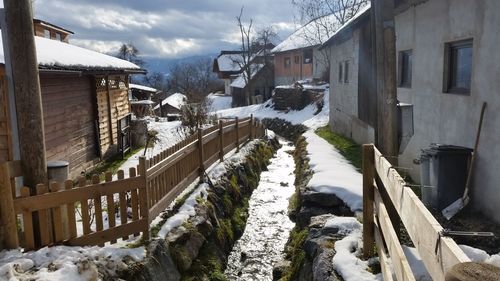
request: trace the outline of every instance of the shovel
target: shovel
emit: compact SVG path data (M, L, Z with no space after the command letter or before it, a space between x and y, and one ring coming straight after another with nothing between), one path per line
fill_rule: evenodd
M468 173L464 192L463 196L444 209L442 211L442 215L448 220L449 220L465 207L469 203L470 199L468 195L470 187L471 181L471 177L476 157L481 130L483 119L484 114L486 106L486 102L484 102L481 111L479 124L476 137L474 148Z

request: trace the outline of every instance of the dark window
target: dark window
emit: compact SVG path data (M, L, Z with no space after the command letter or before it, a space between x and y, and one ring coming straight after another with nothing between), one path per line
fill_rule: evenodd
M349 61L347 61L349 60L345 61L344 72L344 83L349 83Z
M294 59L294 63L296 64L300 64L300 56L295 56Z
M412 72L412 50L405 50L407 51L403 51L399 52L399 74L398 72L399 78L399 87L411 88Z
M291 58L289 57L285 57L284 62L284 67L286 68L290 68L291 64Z
M304 50L303 57L304 55L304 64L309 64L313 62L313 50L311 49L306 49L308 50Z
M56 40L61 41L62 41L61 34L60 33L56 33L55 36Z
M343 81L343 64L341 63L339 63L339 67L338 78L339 83L342 83Z
M449 43L445 44L445 56L443 92L450 93L469 94L471 87L473 44L472 39L462 41Z

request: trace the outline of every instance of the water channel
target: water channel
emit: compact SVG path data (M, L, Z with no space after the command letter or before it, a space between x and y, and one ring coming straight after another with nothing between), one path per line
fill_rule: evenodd
M244 281L257 280L261 281L272 280L272 274L273 266L284 258L284 247L294 223L290 221L287 212L289 199L295 191L294 182L295 177L293 172L295 166L293 158L290 153L294 150L294 146L281 139L282 146L278 151L268 167L268 171L262 172L258 187L254 191L249 202L249 215L244 233L236 243L228 259L228 266L225 272L228 280L237 281Z

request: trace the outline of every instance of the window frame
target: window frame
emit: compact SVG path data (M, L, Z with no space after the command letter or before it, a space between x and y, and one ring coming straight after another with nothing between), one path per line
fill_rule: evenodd
M412 82L413 54L413 50L411 49L407 49L409 50L405 50L399 51L398 56L398 87L403 88L411 88L412 86ZM409 73L409 81L402 81L405 77L405 71L406 69ZM409 62L409 67L404 63L405 61L404 59L405 55L408 55L410 63Z
M338 81L339 83L343 83L343 62L339 62L338 73Z
M295 55L294 58L294 63L296 64L300 64L300 62L301 60L299 55Z
M284 60L284 68L286 69L291 68L291 57L285 57Z
M345 84L349 84L349 67L350 69L349 64L350 66L349 60L345 60L344 63L344 82Z
M455 94L466 95L470 95L472 88L473 65L474 63L474 49L473 38L470 38L462 40L449 42L445 43L444 48L443 90L443 93ZM454 67L456 67L456 62L454 59L453 54L454 50L460 49L462 48L471 48L472 55L470 69L470 78L469 88L460 88L452 85L453 81Z
M313 58L314 54L313 53L313 49L307 49L303 51L303 64L312 64L313 62Z

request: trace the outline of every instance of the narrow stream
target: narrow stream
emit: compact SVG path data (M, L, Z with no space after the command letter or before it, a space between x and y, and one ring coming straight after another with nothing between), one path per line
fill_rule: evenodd
M236 243L228 259L228 266L225 272L228 280L257 280L261 281L272 280L272 274L273 266L284 258L284 246L294 225L288 217L287 212L289 198L294 192L294 159L289 153L294 150L293 146L282 140L282 145L268 167L268 171L262 172L260 183L252 195L249 202L249 215L244 233Z

